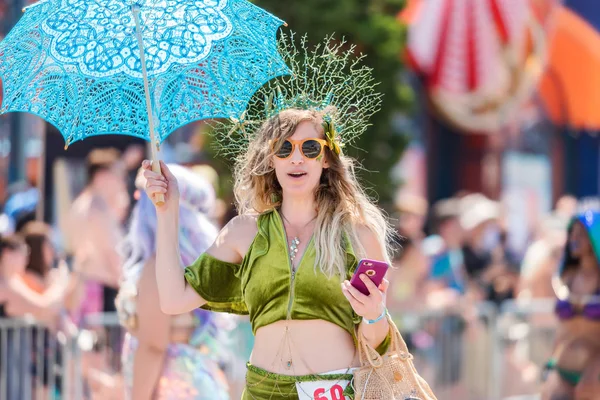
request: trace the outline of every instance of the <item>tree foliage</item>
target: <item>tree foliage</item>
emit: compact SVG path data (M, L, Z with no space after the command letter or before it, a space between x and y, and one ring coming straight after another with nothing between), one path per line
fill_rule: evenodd
M398 160L406 144L406 137L394 127L393 120L396 115L407 110L411 101L411 91L400 79L403 68L401 57L405 41L405 27L395 18L404 5L405 0L304 0L300 1L264 0L253 0L254 4L267 10L286 22L289 29L300 35L307 33L310 43L316 43L332 33L337 37L346 39L349 43L356 44L358 51L367 55L364 62L373 68L374 77L380 84L377 89L384 94L382 109L371 120L372 125L356 144L356 148L346 149L347 153L358 159L364 168L359 174L364 183L375 192L381 202L385 203L391 199L395 188L390 183L390 169Z

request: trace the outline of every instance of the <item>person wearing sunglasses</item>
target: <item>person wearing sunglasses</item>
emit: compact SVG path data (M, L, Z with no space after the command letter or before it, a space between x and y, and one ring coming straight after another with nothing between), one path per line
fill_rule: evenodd
M553 287L557 298L555 313L559 321L556 336L556 343L551 360L546 364L545 373L544 398L551 399L561 396L568 398L596 398L594 397L577 397L589 384L589 379L583 380L587 369L598 369L598 349L600 349L600 212L586 211L572 218L568 230L568 238L563 257L558 273L553 280ZM595 378L600 382L600 375Z
M322 156L325 147L331 148L326 140L318 138L306 138L301 140L285 139L278 146L277 140L272 141L273 145L273 150L278 147L277 151L275 152L275 156L280 159L289 159L295 151L296 148L298 148L302 156L307 159L316 159Z
M250 315L255 342L248 368L244 399L298 398L303 390L313 398L315 392L342 394L343 390L349 390L352 368L359 365L355 328L359 327L374 348L384 352L389 328L384 318L387 281L378 288L367 277L363 278L371 290L370 296L363 295L348 283L359 257L389 261L386 239L391 229L380 210L366 197L354 175L351 159L336 151L337 146L327 139L330 126L321 112L289 108L262 125L235 171L235 193L240 214L224 227L214 244L181 274L179 269L177 201L179 196L177 181L165 164L161 163L164 176L154 173L148 160L143 163L147 194L152 199L157 192L165 195L165 204L157 207L158 222L156 275L161 309L168 314L184 313L198 307L218 311ZM304 381L312 377L318 387L295 385ZM280 392L292 397L277 397Z

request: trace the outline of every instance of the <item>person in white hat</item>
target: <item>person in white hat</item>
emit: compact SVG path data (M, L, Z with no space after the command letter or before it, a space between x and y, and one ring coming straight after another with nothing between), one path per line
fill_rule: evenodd
M500 204L480 194L471 194L462 198L460 205L461 210L460 223L465 233L465 242L463 248L464 265L471 281L477 283L483 298L495 298L494 292L505 292L501 287L497 291L491 283L497 278L504 275L505 271L504 257L501 245L501 231L499 222L501 214Z

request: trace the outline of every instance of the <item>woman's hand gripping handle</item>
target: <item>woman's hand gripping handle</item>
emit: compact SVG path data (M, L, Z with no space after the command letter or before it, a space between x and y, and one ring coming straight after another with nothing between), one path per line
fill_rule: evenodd
M146 180L145 187L145 191L148 196L154 203L158 212L163 212L168 209L177 209L179 201L179 191L177 181L175 177L170 171L163 161L156 161L144 160L142 163L143 174Z

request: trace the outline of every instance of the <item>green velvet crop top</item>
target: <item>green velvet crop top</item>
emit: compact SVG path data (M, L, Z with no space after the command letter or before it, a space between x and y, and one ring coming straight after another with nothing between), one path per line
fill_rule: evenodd
M226 263L204 253L191 265L185 269L185 280L208 302L202 308L209 310L249 315L254 334L259 328L287 318L297 320L321 319L335 324L348 331L356 341L355 326L362 320L353 310L341 290L341 280L336 276L330 278L314 268L316 252L312 240L308 245L296 271L295 277L292 277L283 222L278 212L274 210L260 215L257 222L258 232L241 264ZM346 261L347 279L350 279L357 266L357 260L350 243L346 240Z

